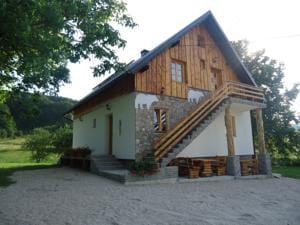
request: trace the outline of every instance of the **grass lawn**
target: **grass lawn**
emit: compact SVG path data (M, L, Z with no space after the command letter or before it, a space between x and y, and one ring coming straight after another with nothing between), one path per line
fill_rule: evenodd
M300 167L295 167L279 166L275 166L277 167L273 167L273 172L278 173L279 173L283 176L293 178L300 179Z
M17 138L15 139L0 139L0 186L7 186L14 183L10 177L15 171L21 170L25 170L45 168L54 167L57 162L57 156L53 155L46 160L40 163L34 162L31 158L31 152L22 149L22 145L25 139L23 138Z

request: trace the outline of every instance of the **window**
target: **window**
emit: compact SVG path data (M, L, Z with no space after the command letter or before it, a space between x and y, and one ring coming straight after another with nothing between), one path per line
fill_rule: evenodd
M232 122L233 136L236 137L237 136L236 131L236 121L234 116L232 116Z
M93 126L91 127L96 128L96 118L94 118L93 121Z
M122 122L123 121L119 120L119 136L121 136L122 130Z
M200 62L200 67L203 71L205 68L205 60L201 59Z
M168 121L167 123L168 118L167 111L166 109L155 109L154 112L154 127L155 131L159 132L163 132L167 131L168 127Z
M184 68L183 63L178 62L174 61L171 64L171 70L172 80L175 81L179 82L183 82L183 78L184 74L183 75Z
M203 36L199 35L197 37L197 45L200 47L205 47L205 38Z

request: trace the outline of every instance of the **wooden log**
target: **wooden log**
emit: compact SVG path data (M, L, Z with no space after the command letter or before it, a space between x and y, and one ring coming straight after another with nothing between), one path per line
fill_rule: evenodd
M256 121L257 131L258 141L258 145L259 153L262 154L266 154L265 141L264 134L264 130L262 114L262 109L260 108L258 109L256 109Z
M244 176L248 176L249 175L249 171L247 170L249 170L248 165L249 161L247 160L242 160L240 161L241 171L241 175Z
M235 155L234 139L233 134L232 119L230 107L227 107L225 110L225 119L226 133L227 139L228 155L231 156Z

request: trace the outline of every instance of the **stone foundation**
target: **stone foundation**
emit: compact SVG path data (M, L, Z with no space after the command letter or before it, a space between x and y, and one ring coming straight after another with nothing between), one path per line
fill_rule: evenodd
M271 158L269 154L267 153L265 154L260 154L259 153L258 158L259 174L266 174L268 176L272 176L272 169Z
M226 167L227 173L227 175L236 176L234 177L239 177L241 176L240 161L240 157L238 156L228 156L227 159L227 164L226 162L227 168Z

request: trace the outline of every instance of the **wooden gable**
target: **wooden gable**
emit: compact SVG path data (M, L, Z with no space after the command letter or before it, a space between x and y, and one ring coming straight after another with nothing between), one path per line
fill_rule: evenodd
M77 118L89 112L98 107L102 103L108 100L108 99L112 99L122 95L130 93L134 91L134 78L133 76L129 76L121 79L116 83L109 88L91 98L83 104L82 104L73 111L74 118Z
M165 50L149 62L149 68L145 71L140 71L135 74L135 90L148 93L159 94L183 98L187 98L187 94L188 88L192 88L213 91L215 88L215 82L235 81L239 82L239 80L234 72L227 64L223 55L209 34L203 26L197 26L181 38L177 45L174 46ZM183 65L183 81L180 82L172 80L171 71L171 65L172 61L177 62ZM214 71L219 71L220 75L219 78L214 77Z

